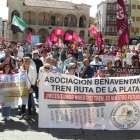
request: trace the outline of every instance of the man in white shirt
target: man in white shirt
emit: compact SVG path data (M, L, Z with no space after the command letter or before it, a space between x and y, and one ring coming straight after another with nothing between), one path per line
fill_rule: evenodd
M103 65L101 61L99 61L99 55L95 55L94 60L90 62L90 65L100 66Z

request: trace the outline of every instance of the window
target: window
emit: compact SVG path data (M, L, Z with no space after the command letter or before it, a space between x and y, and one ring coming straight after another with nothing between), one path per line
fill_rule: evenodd
M82 17L80 17L79 26L80 27L84 27L84 21Z
M131 17L133 19L131 20L135 22L135 17Z
M137 9L140 10L140 5L137 5Z
M136 21L140 21L140 17L136 17Z
M132 5L132 9L136 9L136 5Z
M113 17L113 21L116 22L116 17L117 16Z
M109 32L109 26L107 26L106 29L107 32Z
M110 17L111 16L107 15L107 21L109 21Z
M134 33L134 27L132 27L131 30L132 33Z
M51 16L51 25L55 25L55 16Z
M64 26L68 26L68 17L65 17L64 22Z
M139 32L139 28L136 28L135 30L135 34L138 34Z
M109 3L107 6L107 10L111 11L109 10L111 10L111 5Z

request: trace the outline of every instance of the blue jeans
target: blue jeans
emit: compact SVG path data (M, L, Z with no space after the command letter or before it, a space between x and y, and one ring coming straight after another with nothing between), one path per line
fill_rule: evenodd
M2 116L5 117L9 117L11 113L11 107L2 107Z
M28 115L31 115L32 113L32 109L35 110L36 110L35 104L33 96L33 93L29 93L28 96L29 94L28 99Z

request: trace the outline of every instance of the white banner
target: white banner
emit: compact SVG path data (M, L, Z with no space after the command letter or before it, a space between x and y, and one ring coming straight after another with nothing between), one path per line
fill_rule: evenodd
M50 74L43 74L42 77L39 88L40 89L39 112L39 128L61 128L90 129L95 130L99 129L106 130L140 130L140 122L139 118L140 114L139 112L140 104L139 99L140 101L140 76L126 77L106 78L102 78L82 79L69 75L63 75L48 73Z
M116 56L106 55L100 55L101 60L102 58L102 62L105 66L108 61L112 61L113 66L115 62L115 59L120 58Z
M16 74L12 75L2 74L0 76L0 104L7 104L13 106L17 106L18 104L19 98L22 97L28 97L27 79L27 78L26 74L23 72Z

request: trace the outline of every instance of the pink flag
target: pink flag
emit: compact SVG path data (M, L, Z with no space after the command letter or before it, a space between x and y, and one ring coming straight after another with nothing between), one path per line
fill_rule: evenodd
M50 41L50 37L46 36L46 41L47 47L51 48L52 44L51 39Z
M28 32L30 33L26 36L26 41L28 41L31 45L31 42L32 32Z
M129 39L128 26L128 19L126 13L124 2L124 0L117 0L117 27L118 41L118 47L120 48L129 43Z
M67 33L66 32L65 40L72 41L73 41L73 38L71 34Z
M89 28L91 29L89 30L91 34L93 34L96 39L98 37L98 33L94 27L91 27L93 28Z
M59 40L54 33L53 35L52 33L51 37L51 41L57 43L59 42Z
M103 44L102 34L100 33L99 32L96 40L96 45L98 46L102 46Z
M54 32L56 36L58 35L59 36L63 36L64 35L64 31L61 29L56 28L55 27Z
M84 40L81 40L80 43L82 46L86 46L86 44Z
M79 36L74 32L73 33L73 39L76 41L78 41Z
M74 32L73 33L73 40L78 41L76 42L81 42L82 41L80 37Z

